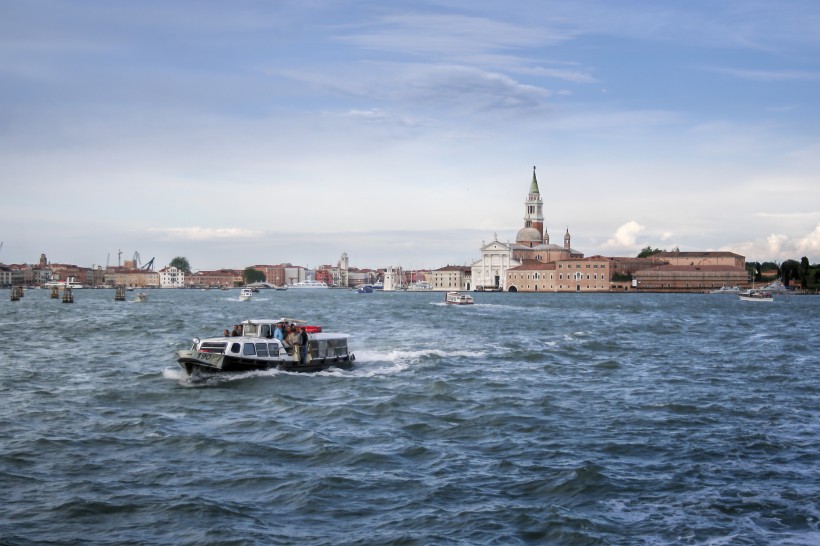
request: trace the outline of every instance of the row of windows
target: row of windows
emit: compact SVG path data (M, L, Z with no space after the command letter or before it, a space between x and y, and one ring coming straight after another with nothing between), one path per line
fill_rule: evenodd
M538 272L531 274L511 274L511 280L538 280L547 279L546 275L540 276ZM572 275L568 273L565 279L584 280L584 273L577 272ZM596 272L594 275L586 274L586 280L598 280L599 276ZM600 277L601 280L605 280L606 276L602 273ZM554 279L554 274L549 274L549 280ZM561 273L558 278L563 281L564 275Z
M610 287L604 284L599 285L595 284L591 285L586 285L585 289L590 290L608 290ZM578 290L580 287L580 285L568 285L558 284L558 290ZM525 287L526 290L539 291L539 284L532 286L528 284ZM555 290L555 286L551 284L548 287L543 284L540 288L542 290Z
M253 356L255 355L260 357L277 356L279 355L279 345L275 343L267 343L261 342L259 343L248 343L244 344L243 355L248 356ZM231 352L238 353L240 349L240 343L233 343L231 346Z
M585 268L590 269L588 268L592 268L596 269L599 268L599 264L585 264ZM576 264L574 268L579 269L581 268L581 264ZM559 269L563 268L564 264L560 263L559 262L558 267ZM572 269L572 264L566 264L568 269ZM603 264L605 265L600 265L600 268L605 269L607 265Z

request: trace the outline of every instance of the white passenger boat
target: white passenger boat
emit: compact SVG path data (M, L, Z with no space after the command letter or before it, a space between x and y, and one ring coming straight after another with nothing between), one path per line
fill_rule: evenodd
M306 280L296 283L292 284L287 288L296 289L326 289L330 287L323 281Z
M140 292L135 295L134 301L137 302L147 302L148 300L148 294L144 292Z
M54 281L56 280L49 281L43 284L43 288L54 288L63 289L67 288L74 289L80 289L85 288L83 284L76 281L74 277L69 277L68 281Z
M472 296L458 292L453 291L449 292L445 295L445 303L453 305L469 305L474 303Z
M724 284L720 289L713 290L709 293L714 294L733 294L737 295L740 294L741 290L738 286L734 286L730 287Z
M241 290L239 298L243 301L249 301L252 299L253 295L253 290L250 288L243 288Z
M739 293L739 299L742 301L771 302L774 300L772 293L766 291L754 289Z
M199 373L243 372L274 369L297 372L316 372L333 368L350 369L356 356L349 351L347 334L323 332L320 326L301 325L308 334L308 348L306 361L301 363L294 359L291 348L272 336L277 324L281 322L288 323L305 322L282 318L277 320L246 320L241 323L241 335L232 337L194 338L191 348L176 351L177 361L180 366L189 376Z
M418 281L411 284L407 287L407 291L429 291L433 290L433 286L429 283L425 281Z

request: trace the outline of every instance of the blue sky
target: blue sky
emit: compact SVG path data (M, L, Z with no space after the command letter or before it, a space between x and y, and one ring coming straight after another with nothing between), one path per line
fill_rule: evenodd
M0 261L7 263L36 262L42 252L53 262L105 265L138 252L164 266L175 256L186 256L195 270L287 261L312 267L334 262L346 251L353 266L427 268L473 262L483 241L512 239L523 224L524 201L535 164L544 205L545 222L555 242L570 228L573 247L588 255L633 256L644 246L690 250L732 250L752 260L820 259L820 5L817 1L508 1L239 1L235 2L0 0Z

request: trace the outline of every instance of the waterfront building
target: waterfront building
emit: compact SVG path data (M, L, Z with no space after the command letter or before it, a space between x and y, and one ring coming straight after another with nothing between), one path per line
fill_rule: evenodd
M173 266L164 268L159 271L159 284L160 288L185 288L185 272Z
M204 288L228 288L243 284L242 276L240 271L232 269L221 269L212 271L200 271L187 275L186 279L188 286Z
M104 278L104 284L111 286L122 286L138 288L150 288L159 287L161 283L160 278L160 273L149 270L120 267L110 267L105 271Z
M583 258L584 254L571 248L571 237L568 227L565 234L563 246L551 244L548 232L544 225L543 204L534 166L528 193L524 203L524 227L517 232L515 243L500 243L495 233L493 242L486 244L482 243L481 258L472 264L472 281L476 290L508 290L508 270L519 267L526 263L534 261L544 263L556 262L560 260ZM522 270L517 273L517 282L521 280L519 275L527 273ZM544 281L541 277L542 273L538 273L540 281ZM531 275L535 273L536 269L531 269ZM536 284L531 283L534 292Z
M667 292L706 292L720 288L724 286L746 288L751 286L748 274L745 269L724 265L675 265L667 264L637 271L633 275L633 287L638 291Z
M338 279L336 283L338 286L345 287L350 287L349 278L349 259L347 253L343 252L339 260L337 265L338 269Z
M725 251L711 252L679 252L681 251L668 252L664 251L653 255L653 259L664 262L673 266L727 266L745 271L745 257L734 253Z
M472 268L468 266L447 265L447 266L431 271L427 277L427 282L432 286L432 290L439 291L459 291L464 290L468 291L472 289Z
M506 290L506 273L508 269L522 265L519 261L513 258L513 248L511 244L499 242L495 233L494 240L488 244L482 244L481 251L481 258L472 264L471 275L474 289L479 291L486 290Z
M601 256L595 256L588 258L568 258L545 263L538 260L527 260L519 266L508 270L506 284L509 292L603 292L610 291L610 265L611 259Z

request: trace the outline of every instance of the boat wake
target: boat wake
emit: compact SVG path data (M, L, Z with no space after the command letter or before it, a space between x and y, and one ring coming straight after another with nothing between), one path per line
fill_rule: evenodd
M423 349L419 350L362 351L356 352L356 360L352 369L346 370L336 368L305 374L298 372L279 370L275 369L221 374L197 374L189 377L182 369L166 368L163 372L164 378L176 381L183 386L196 387L216 385L258 377L272 377L281 375L307 377L372 377L399 374L419 365L435 364L445 361L464 358L479 359L487 356L486 352L462 350Z

